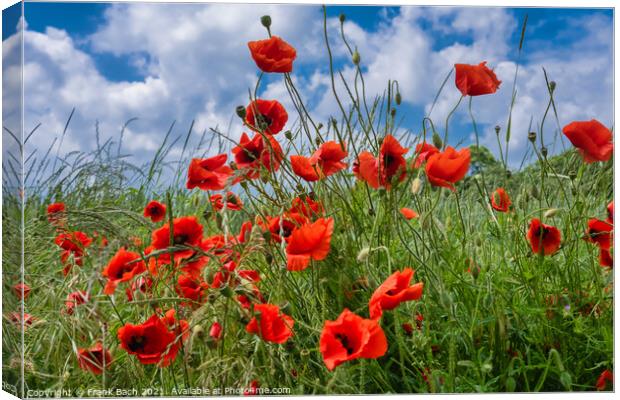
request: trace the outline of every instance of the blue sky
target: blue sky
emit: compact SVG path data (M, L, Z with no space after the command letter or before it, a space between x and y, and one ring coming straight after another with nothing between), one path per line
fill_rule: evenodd
M129 130L129 152L145 156L154 150L173 119L184 129L195 119L199 131L215 126L228 126L235 104L242 104L257 75L245 47L246 40L265 36L257 17L267 12L274 17L274 33L281 35L299 50L294 75L318 120L325 120L335 112L335 103L329 97L325 51L322 42L322 13L320 7L263 5L251 6L228 5L64 3L26 3L26 94L26 129L42 122L42 144L49 145L74 106L77 112L65 146L68 150L87 149L97 122L103 135L114 136L127 118L140 118ZM403 93L402 128L417 133L442 80L455 62L476 63L486 60L504 81L497 95L476 98L473 105L484 143L496 152L493 126L505 126L521 26L525 14L529 19L518 84L517 106L514 113L516 134L511 156L515 165L527 149L526 133L530 120L536 127L545 104L543 66L558 83L557 98L561 125L576 119L596 118L613 126L612 13L610 9L419 7L329 6L328 11L329 27L337 68L350 77L352 66L342 44L338 42L338 14L347 15L345 30L352 43L359 46L370 95L382 93L388 79L398 79ZM451 144L469 144L474 139L466 105L458 110L451 125ZM432 111L439 127L459 96L451 80ZM3 50L6 56L15 31L17 12L4 11ZM261 90L262 97L281 99L286 93L278 76L270 76ZM234 138L241 134L240 127L231 126L229 133Z

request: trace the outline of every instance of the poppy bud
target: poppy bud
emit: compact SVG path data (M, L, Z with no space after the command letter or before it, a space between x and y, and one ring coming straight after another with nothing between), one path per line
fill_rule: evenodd
M404 330L406 335L408 336L412 336L413 332L413 328L412 324L408 323L403 323L402 326L403 330Z
M241 181L240 184L242 188L246 190L248 189L248 185L246 181Z
M479 237L477 237L475 241L475 243L477 247L481 247L483 243L481 238Z
M355 65L359 65L360 61L360 55L356 48L352 56L352 61Z
M273 260L273 256L269 253L265 254L265 259L268 264L272 264Z
M402 101L402 97L400 93L401 92L397 92L395 96L395 101L397 105L400 105Z
M443 143L441 138L438 133L434 132L432 137L433 145L439 149L440 149L443 147Z
M285 345L285 349L290 352L290 351L294 350L295 346L294 342L292 340L288 340Z
M224 286L224 287L220 289L221 294L225 297L229 298L233 296L234 294L234 293L230 288L229 286Z
M322 129L324 125L321 123L320 122L317 126L318 131L319 130Z
M498 124L497 126L496 124L495 129L496 134L500 134L499 133L501 129L501 128Z
M549 150L545 147L541 147L541 155L542 153L543 157L547 157L548 151Z
M291 140L292 138L292 132L290 130L286 130L288 131L285 131L284 136L287 138L285 139Z
M505 172L506 174L506 178L509 178L513 175L512 174L510 170L506 170Z
M396 109L394 108L393 107L390 111L391 116L394 117L396 113Z
M204 331L201 325L196 325L193 329L193 334L195 337L202 338L204 335Z
M550 81L549 84L549 88L552 93L555 90L556 86L556 82L554 81Z
M548 210L544 213L544 217L547 218L551 218L555 216L560 210L555 208L553 208Z
M261 23L265 28L269 29L272 23L271 18L269 15L265 15L261 17Z
M245 119L246 115L246 107L241 105L236 107L236 113L240 119Z
M370 216L374 216L375 214L374 209L370 208L368 211L368 215Z
M361 263L361 262L365 262L368 258L370 253L370 248L368 247L366 247L361 249L357 256L357 261Z
M577 173L574 171L570 171L568 175L571 180L575 180L577 176Z
M419 178L415 178L412 182L411 188L411 192L414 196L415 195L419 194L422 188L422 180Z
M211 338L216 341L220 339L222 334L222 327L220 323L216 322L214 322L211 326L209 333L210 338Z
M339 21L342 23L344 23L346 19L345 13L344 15L343 13L339 15Z
M209 220L211 217L212 213L210 209L206 209L203 213L202 215L205 220Z
M528 134L528 138L532 143L536 141L536 132L529 132Z
M321 138L317 136L315 139L315 142L317 146L320 146L322 143Z

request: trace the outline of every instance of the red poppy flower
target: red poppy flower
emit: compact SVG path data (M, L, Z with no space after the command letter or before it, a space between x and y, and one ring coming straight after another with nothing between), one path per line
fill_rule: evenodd
M126 292L127 300L131 302L134 300L134 293L138 292L145 293L149 292L153 284L153 280L149 277L139 276L131 283L130 287L126 288Z
M102 343L98 342L97 344L89 349L78 349L78 364L81 369L92 372L97 375L101 374L112 362L112 357L109 351L103 348Z
M216 341L220 339L222 334L222 327L220 323L218 322L214 322L211 326L209 332L209 337L214 340L216 340Z
M295 156L290 156L292 167L294 173L307 181L316 181L334 174L347 167L346 163L342 161L348 154L345 148L335 141L329 141L322 144L319 148L311 157Z
M396 271L381 284L375 291L371 297L369 303L370 318L375 319L380 318L384 310L391 310L397 307L400 303L412 300L417 300L421 297L423 289L423 283L419 283L409 286L411 280L413 276L414 272L411 268L405 268L402 272Z
M179 347L173 345L176 337L175 333L169 330L166 323L159 317L155 314L142 324L134 325L127 323L117 331L117 335L122 348L130 354L136 355L141 364L158 364L162 366L168 366L175 358Z
M166 205L163 204L157 201L152 201L147 204L144 210L143 216L150 218L152 222L159 222L163 220L165 216L166 212Z
M448 146L444 152L436 153L430 156L426 163L425 172L430 183L435 186L445 187L455 191L454 184L463 178L466 174L469 168L471 156L469 148L465 148L457 152L453 147Z
M332 370L342 363L359 358L377 358L383 356L387 350L387 339L377 320L367 319L362 318L345 308L338 318L334 321L325 321L324 327L320 339L320 350L323 356L324 362L329 370Z
M152 245L155 250L165 249L172 245L176 247L179 246L191 246L196 247L201 244L203 233L203 226L199 223L197 218L193 216L178 217L173 220L173 242L171 245L170 230L170 223L166 224L152 233ZM174 252L174 259L190 257L194 253L194 249L179 249Z
M245 120L251 129L257 132L262 132L271 135L279 133L284 127L288 119L288 115L284 107L277 100L270 100L256 99L247 106Z
M607 386L607 382L611 383L613 389L613 373L609 370L607 369L602 372L597 380L596 387L598 391L602 391L606 390Z
M53 203L49 205L48 205L47 209L48 221L53 224L55 224L59 222L64 215L65 211L65 204L61 202L57 202L59 203Z
M84 304L89 301L90 297L88 293L84 291L76 291L68 294L65 303L65 310L67 314L72 315L76 306Z
M601 249L609 250L611 245L612 235L613 229L613 225L605 221L597 219L590 219L588 222L588 227L586 231L586 235L584 239L589 242L597 244Z
M293 231L289 238L286 249L287 257L287 269L290 271L299 271L307 268L311 259L318 261L325 259L330 251L330 244L334 226L333 218L321 218L314 222L305 224Z
M10 314L10 318L11 322L17 325L23 325L24 328L32 325L37 319L37 318L29 314L24 312L23 315L23 321L22 318L22 314L18 312L13 312Z
M455 84L462 94L464 96L476 96L495 93L501 83L494 72L486 66L486 62L483 62L477 65L461 64L455 64L456 75L455 76Z
M313 199L311 195L303 195L305 196L293 198L291 209L290 207L289 213L297 213L305 216L308 218L318 215L323 212L323 208L321 204Z
M203 190L221 190L225 188L228 183L232 184L236 182L235 180L230 181L233 174L233 170L229 166L225 165L227 158L227 154L222 154L209 158L203 159L193 158L188 169L188 180L186 185L189 190L197 187Z
M602 267L613 268L613 257L612 257L609 249L605 249L601 247L600 249L599 247L599 262Z
M293 63L296 57L296 49L276 35L268 39L248 42L248 46L252 57L258 68L267 73L289 73L292 71Z
M418 217L418 213L411 209L403 207L403 208L400 209L400 213L408 220L410 220Z
M234 256L235 250L234 252L235 238L231 236L227 237L221 234L219 235L215 235L208 237L202 242L200 246L203 251L219 258L222 262L226 262L230 261L230 258Z
M76 232L61 233L57 235L55 239L55 243L64 250L80 253L92 243L92 238L88 237L88 235L84 233L79 231L74 231Z
M242 225L236 239L239 243L245 243L249 241L251 236L252 228L253 226L251 221L245 221Z
M414 329L411 323L403 323L401 326L407 336L411 336L413 333Z
M242 209L243 205L241 199L232 192L226 192L226 209L233 211L238 211ZM210 196L210 201L215 210L219 211L224 208L224 203L222 194L217 194Z
M511 201L509 196L503 188L497 188L491 196L491 204L493 208L497 211L502 212L508 212L511 205Z
M292 329L295 321L289 316L281 312L277 305L267 304L255 304L254 311L259 317L253 317L247 325L245 330L249 333L256 334L264 340L270 342L281 344L287 341L293 334Z
M598 161L609 161L613 152L612 134L610 130L597 120L593 119L590 121L575 121L565 126L562 130L564 134L578 150L586 163L590 163Z
M288 240L293 231L303 225L308 223L308 219L302 214L288 213L282 216L267 217L267 224L265 225L262 220L259 220L259 225L269 230L271 240L277 243Z
M126 282L131 280L135 276L147 270L144 261L141 259L140 254L125 250L125 248L120 248L118 252L114 255L102 272L103 277L107 277L108 281L104 289L104 293L110 295L114 293L117 285L121 282Z
M274 172L278 170L283 157L283 152L278 142L271 136L267 136L268 143L267 144L261 134L257 134L250 140L246 133L243 133L238 146L234 147L231 151L234 155L237 166L241 169L245 170L245 176L249 179L255 179L259 177L262 166L268 171Z
M607 222L613 224L614 220L614 202L613 200L608 204L607 209Z
M206 299L206 289L208 288L208 284L201 279L190 276L182 274L178 277L176 290L179 295L184 298L192 300L199 303Z
M357 178L365 181L372 187L376 189L383 187L390 189L395 180L399 182L404 180L406 176L406 161L404 157L408 150L400 145L396 138L388 134L384 138L380 148L380 153L378 158L374 158L369 152L363 152L359 154L358 160L354 163L353 170Z
M557 228L549 225L542 224L540 220L535 218L531 220L527 237L533 252L537 254L541 253L544 255L549 255L554 253L559 249L561 241L561 233Z
M19 300L26 299L29 295L31 289L27 284L23 283L19 283L13 286L13 288L14 293L15 293Z
M430 156L436 153L439 153L439 149L433 145L425 142L416 146L415 152L416 156L414 164L414 168L419 168L423 163L427 161Z

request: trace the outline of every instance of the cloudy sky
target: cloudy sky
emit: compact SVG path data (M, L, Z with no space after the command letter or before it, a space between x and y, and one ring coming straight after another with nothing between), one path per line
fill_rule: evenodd
M259 16L271 14L274 32L298 49L293 77L315 120L324 122L339 113L329 85L327 54L323 41L322 12L320 6L258 5L25 3L25 131L41 124L31 145L44 152L60 134L72 109L76 109L60 152L93 149L96 124L102 141L109 137L117 137L125 121L136 117L125 132L123 150L142 160L149 159L158 148L171 123L176 120L174 135L184 135L195 119L193 142L209 127L218 127L236 140L242 131L233 111L238 104L247 104L248 88L255 86L258 70L249 55L246 42L267 37ZM338 14L346 14L345 30L351 43L360 50L368 97L384 92L389 78L398 80L404 103L398 113L403 118L402 129L419 135L422 117L426 116L442 82L455 63L487 62L503 82L497 94L474 98L473 109L484 144L496 152L495 125L506 126L516 63L520 61L509 162L517 168L527 148L527 127L540 124L548 100L543 69L557 85L555 96L560 127L574 120L595 119L613 127L613 76L612 47L613 11L609 10L524 8L335 6L328 7L328 27L338 70L346 77L352 76L353 67L343 44L338 38ZM473 143L473 129L466 102L462 103L450 125L450 143L464 145ZM18 58L17 12L4 11L3 49L5 68ZM460 96L451 76L430 116L442 130L445 118ZM280 100L294 114L280 75L266 78L260 90L260 97ZM529 17L522 57L517 58L521 26L526 13ZM5 73L5 115L11 115L10 74ZM550 142L558 131L558 123L552 118L545 125L545 134Z

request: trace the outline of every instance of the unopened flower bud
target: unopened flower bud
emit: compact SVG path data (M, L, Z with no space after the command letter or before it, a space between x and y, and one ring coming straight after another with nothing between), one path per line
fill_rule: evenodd
M292 138L292 132L290 130L286 130L288 131L285 131L284 135L286 139L291 140Z
M528 134L528 138L531 142L535 142L536 140L536 132L529 132Z
M402 101L402 98L400 92L397 92L395 96L395 101L397 105L400 105Z
M419 178L415 178L412 182L411 188L411 192L414 196L415 195L419 194L422 188L422 180Z
M501 128L498 124L497 126L496 124L495 129L496 134L499 134L501 129Z
M204 331L201 325L195 325L192 331L194 336L200 338L202 338L204 335Z
M320 137L317 136L315 139L315 142L317 146L320 146L322 142Z
M342 24L346 19L346 18L345 14L341 13L339 16L339 20Z
M547 157L548 153L548 149L545 147L541 147L541 155L542 153L543 157Z
M390 111L391 116L394 117L396 113L396 109L394 108L393 107Z
M554 81L550 81L549 84L549 88L552 93L555 90L556 86L556 82Z
M231 297L235 294L229 286L224 286L224 287L220 289L220 291L224 297L230 298Z
M440 149L443 147L443 143L441 138L438 133L434 132L432 137L433 145L439 149Z
M555 216L560 210L556 208L554 208L547 210L544 214L544 218L551 218Z
M510 170L506 170L505 172L506 174L506 178L510 178L512 176L512 172Z
M221 338L222 332L222 327L220 323L216 322L214 322L211 326L209 333L210 338L214 340L218 340Z
M352 61L355 65L359 65L360 61L360 55L356 48L352 56Z
M246 109L244 106L240 105L241 106L237 106L235 112L236 110L236 114L242 119L244 119L246 116Z
M280 307L281 311L286 314L291 314L292 310L292 307L290 303L288 302L287 302L282 306Z
M571 180L575 180L577 176L577 173L574 171L570 171L568 175Z
M265 15L261 17L261 23L265 28L269 29L272 23L271 18L269 15Z
M357 256L357 261L361 263L366 261L368 258L370 254L370 248L368 247L366 247L361 249Z
M317 126L317 130L319 130L323 128L323 124L321 123L320 122Z

